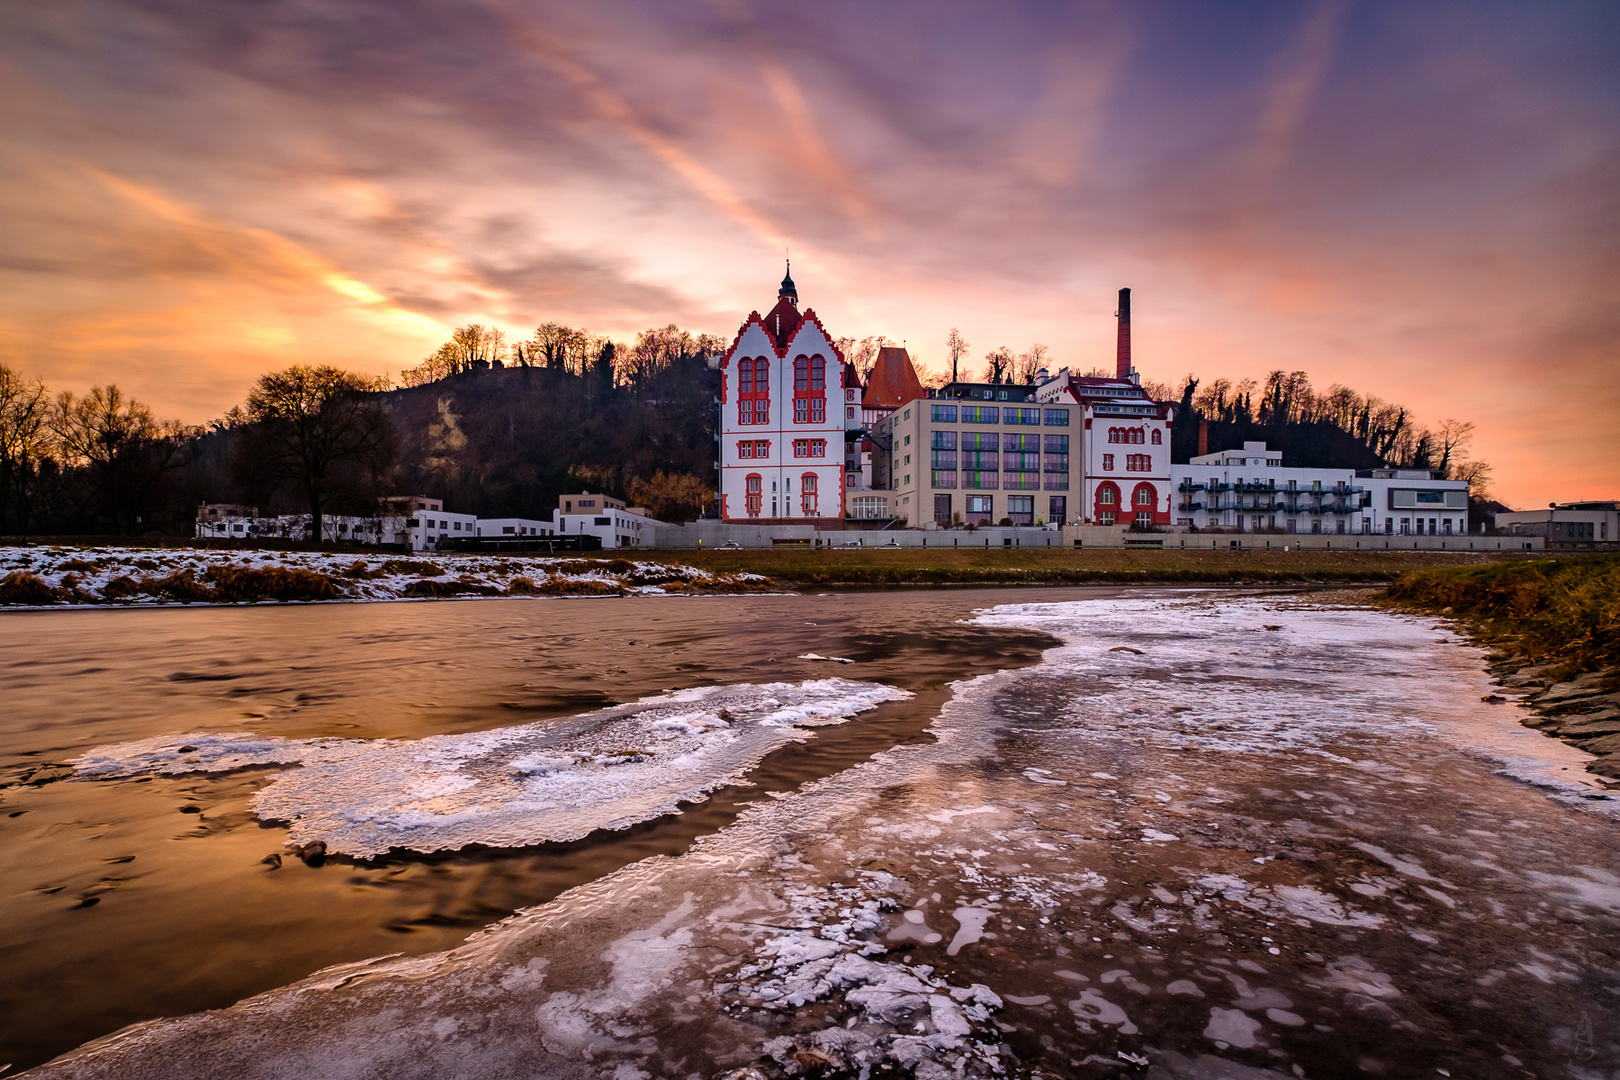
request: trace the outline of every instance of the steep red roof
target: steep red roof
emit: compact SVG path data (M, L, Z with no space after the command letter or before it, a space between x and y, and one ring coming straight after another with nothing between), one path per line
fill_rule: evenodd
M926 393L905 348L885 347L880 350L863 395L863 406L893 409L908 401L925 397Z
M763 325L774 341L779 352L786 347L787 343L798 328L804 317L793 303L786 296L779 298L778 302L765 317Z

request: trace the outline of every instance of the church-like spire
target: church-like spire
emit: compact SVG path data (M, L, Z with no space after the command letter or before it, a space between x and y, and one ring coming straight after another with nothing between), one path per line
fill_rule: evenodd
M779 292L779 299L786 299L796 307L798 302L796 287L791 277L791 261L787 260L787 272L782 280Z

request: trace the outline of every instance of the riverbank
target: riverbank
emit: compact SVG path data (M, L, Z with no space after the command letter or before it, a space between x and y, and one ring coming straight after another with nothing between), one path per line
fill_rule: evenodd
M798 587L989 584L1079 584L1190 583L1228 584L1388 582L1414 570L1518 563L1524 556L1516 554L1406 551L1156 550L1042 548L838 549L762 549L684 551L682 560L715 573L757 573Z
M280 602L520 595L621 595L758 592L767 590L891 586L1191 584L1227 585L1306 584L1385 584L1416 570L1519 564L1523 555L1483 553L1240 550L910 549L790 549L686 551L677 558L637 552L635 558L443 553L402 554L196 548L0 547L0 606Z
M1392 584L1385 597L1390 605L1451 617L1473 638L1496 650L1488 659L1489 669L1503 689L1497 701L1519 700L1533 711L1523 722L1572 743L1598 757L1587 767L1593 774L1620 781L1620 555L1592 555L1426 570L1408 574Z
M757 592L773 587L769 579L744 571L711 571L672 561L612 558L522 557L487 555L414 555L196 549L0 547L0 606L207 604L357 600L362 601L478 596L611 596Z

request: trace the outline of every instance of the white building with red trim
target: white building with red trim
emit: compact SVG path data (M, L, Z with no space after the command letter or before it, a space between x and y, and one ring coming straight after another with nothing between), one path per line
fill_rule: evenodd
M844 517L845 429L854 425L854 401L845 385L847 368L844 358L812 309L799 310L796 288L789 274L782 280L778 302L764 318L752 311L720 362L720 514L728 522L792 522L840 520Z
M1119 291L1116 377L1071 376L1066 369L1039 384L1035 398L1043 403L1072 402L1080 406L1082 423L1078 438L1081 469L1078 521L1083 524L1160 526L1172 524L1171 431L1176 405L1155 401L1139 386L1140 379L1132 364L1130 330L1130 289Z

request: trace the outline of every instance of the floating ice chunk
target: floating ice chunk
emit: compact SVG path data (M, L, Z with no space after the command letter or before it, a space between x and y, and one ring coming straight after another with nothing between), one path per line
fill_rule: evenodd
M1264 1026L1238 1009L1217 1008L1211 1008L1211 1018L1203 1033L1206 1038L1234 1047L1246 1049L1254 1047L1257 1042L1257 1033Z
M928 820L944 824L948 824L957 817L989 813L998 813L997 808L985 805L973 808L960 810L946 809L930 814L924 815Z
M833 656L824 656L819 654L813 653L802 654L797 658L806 660L831 662L845 664L852 664L856 662L852 659Z
M1172 834L1149 828L1144 830L1142 838L1144 841L1155 842L1179 841L1179 836Z
M1328 925L1369 927L1381 925L1385 919L1377 914L1358 911L1340 902L1337 898L1308 886L1276 885L1271 890L1288 913L1311 921Z
M961 926L947 949L947 955L955 956L962 947L979 941L982 937L985 926L992 914L988 909L979 907L959 907L952 913Z
M1063 780L1054 778L1048 775L1048 770L1032 768L1023 771L1024 777L1033 782L1058 786L1066 786L1067 782Z
M1082 1022L1088 1021L1112 1027L1117 1027L1122 1034L1135 1034L1139 1030L1130 1021L1125 1011L1094 990L1087 989L1082 991L1079 998L1068 1003L1069 1007Z
M571 718L417 741L303 740L270 739L246 733L173 736L93 749L75 762L79 775L92 778L219 771L253 765L302 763L303 768L283 773L257 794L253 806L261 819L292 822L289 843L300 845L321 839L329 850L367 859L397 848L431 852L475 844L506 847L577 839L599 829L617 829L669 813L744 774L769 752L808 736L803 729L836 724L887 701L909 698L908 691L872 683L827 678L796 683L748 684L677 691Z

